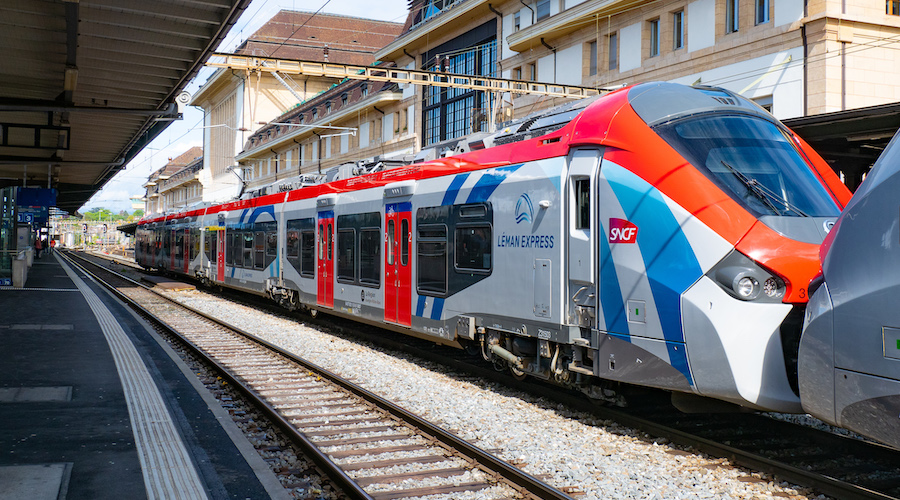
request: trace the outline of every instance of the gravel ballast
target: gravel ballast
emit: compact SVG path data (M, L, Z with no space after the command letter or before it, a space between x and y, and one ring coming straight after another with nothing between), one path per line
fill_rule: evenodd
M166 292L170 297L245 330L342 376L449 430L559 488L576 487L585 499L685 499L708 498L724 499L825 498L783 482L773 482L771 477L734 467L726 460L687 452L623 426L585 414L569 411L565 407L493 384L466 381L472 376L460 377L445 367L395 353L386 353L292 320L280 317L198 291Z

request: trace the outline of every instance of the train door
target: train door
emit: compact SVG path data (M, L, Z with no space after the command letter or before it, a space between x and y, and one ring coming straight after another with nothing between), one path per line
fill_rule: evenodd
M334 254L334 211L320 211L318 214L318 222L317 226L318 238L318 250L317 254L318 258L317 271L317 305L333 308L334 304L334 262L333 258Z
M411 326L411 293L412 279L410 256L411 238L411 202L386 204L385 215L385 296L384 317L385 321L405 326Z
M183 231L182 266L182 269L185 274L188 274L189 266L191 259L190 251L192 247L193 243L191 236L191 232L189 228L185 228Z
M216 264L216 281L220 282L224 282L225 272L226 239L225 230L221 229L216 231L216 243L217 247Z
M594 149L572 151L569 160L569 171L567 191L567 213L566 220L567 256L568 292L565 296L574 298L567 303L568 323L586 327L594 325L582 324L584 320L578 312L579 306L595 307L595 286L596 238L601 237L597 218L595 214L597 205L597 173L602 151Z
M176 269L176 257L179 253L176 251L178 239L177 236L179 230L172 228L167 231L167 233L170 237L168 242L169 244L167 248L169 260L169 264L168 268L173 270Z

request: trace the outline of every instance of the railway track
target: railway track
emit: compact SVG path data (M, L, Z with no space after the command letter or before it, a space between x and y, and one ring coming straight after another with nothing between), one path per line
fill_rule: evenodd
M83 258L68 254L68 258L76 257L84 269L151 320L180 338L197 355L207 360L272 420L291 441L303 451L341 492L342 497L385 500L441 494L453 499L466 492L477 492L480 498L571 499L568 495L431 423L328 371L236 328L164 297L141 284Z
M303 321L316 323L344 336L358 338L390 350L404 352L435 363L559 403L573 410L580 411L642 431L653 441L670 441L690 451L727 459L735 464L791 482L839 499L900 499L900 451L891 448L773 419L758 413L684 414L672 408L667 399L651 396L627 408L615 408L593 404L579 394L562 391L557 387L530 380L520 382L503 373L499 373L489 364L455 349L438 346L430 342L328 316L313 320L304 314ZM263 299L235 292L228 297L285 316L296 316Z

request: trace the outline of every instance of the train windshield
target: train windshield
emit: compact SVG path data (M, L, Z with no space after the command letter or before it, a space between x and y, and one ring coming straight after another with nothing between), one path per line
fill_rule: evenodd
M839 215L840 209L819 178L805 161L792 142L775 124L761 118L745 115L707 115L691 117L657 126L656 131L686 159L727 192L732 198L757 216L771 215L799 217L830 217Z

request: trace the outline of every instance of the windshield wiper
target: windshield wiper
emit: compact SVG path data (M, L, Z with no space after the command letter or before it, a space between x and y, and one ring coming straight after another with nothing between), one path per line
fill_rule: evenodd
M733 167L724 160L720 160L722 164L732 172L748 189L752 193L775 213L780 216L784 214L773 202L773 201L781 205L787 210L792 211L803 217L810 217L805 212L793 206L783 197L775 193L759 182L755 179L751 179L744 174Z

